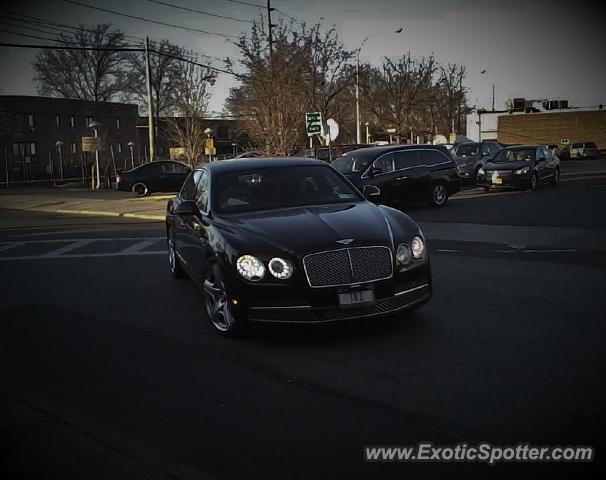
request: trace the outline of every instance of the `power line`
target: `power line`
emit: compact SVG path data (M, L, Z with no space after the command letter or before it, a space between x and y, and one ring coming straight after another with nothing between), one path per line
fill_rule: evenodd
M98 30L84 27L83 25L77 27L70 25L49 20L45 20L38 17L0 9L0 10L8 13L12 16L0 15L0 17L6 18L14 21L18 21L26 24L27 25L34 25L39 26L53 30L56 30L62 33L69 34L73 34L64 29L69 29L79 31L83 30L88 32L101 34ZM125 34L121 32L124 37L134 39L139 41L143 41L143 38ZM109 36L112 34L106 33L101 33L105 36ZM25 18L13 18L17 16Z
M1 42L0 47L26 48L37 49L45 49L68 50L100 51L117 51L140 52L144 52L144 48L134 47L96 47L65 45L47 45L27 44L9 43Z
M69 50L98 51L117 51L140 52L145 52L144 47L93 47L85 46L63 45L46 45L28 44L6 43L0 43L0 47L10 47L19 48L42 49ZM156 54L172 58L201 67L203 67L217 72L234 76L238 78L244 78L244 76L230 71L205 64L189 59L161 51L149 49L149 51ZM55 40L21 34L24 36L45 40L53 41Z
M262 9L267 8L263 5L257 4L244 1L240 0L226 0L232 3L234 3L249 6Z
M250 20L241 19L229 16L222 15L189 8L157 0L146 0L152 3L158 4L181 10L200 14L220 18L239 22L246 23L254 23Z
M150 23L184 30L196 33L200 33L219 36L229 38L239 38L239 36L207 31L163 22L142 17L123 13L117 11L89 5L72 0L60 0L64 2L99 11L133 19Z
M72 42L56 39L38 36L36 35L32 35L16 32L11 31L1 28L0 27L0 32L2 32L18 36L30 38L47 41L65 43L72 43Z
M47 30L43 30L34 28L28 25L19 25L15 23L7 22L3 20L0 20L0 24L6 25L17 28L40 33L52 35L59 35L55 32L54 32Z

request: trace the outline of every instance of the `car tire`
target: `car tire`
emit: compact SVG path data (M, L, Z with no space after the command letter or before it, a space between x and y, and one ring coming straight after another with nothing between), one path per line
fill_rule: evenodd
M536 172L533 172L529 181L529 190L533 191L537 189L538 185L538 176Z
M554 186L560 183L560 171L559 167L556 167L551 182L552 185Z
M217 263L211 261L205 269L203 280L203 295L204 311L211 325L215 331L224 336L229 337L235 337L243 335L246 331L243 319L236 315L228 300L228 296L223 282L220 268Z
M133 185L131 189L134 194L138 197L143 197L147 195L148 195L149 191L147 186L142 182L138 182L134 184Z
M437 182L432 185L429 193L428 204L431 207L436 208L440 208L445 206L448 200L448 190L446 184L443 182Z
M169 268L170 272L173 277L178 279L185 278L186 274L177 255L176 250L173 234L170 228L167 232L167 236Z

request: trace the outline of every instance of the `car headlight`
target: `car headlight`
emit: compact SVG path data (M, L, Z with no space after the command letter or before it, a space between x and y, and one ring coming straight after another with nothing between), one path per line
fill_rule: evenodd
M478 175L485 175L485 172L483 168L479 168L478 173Z
M257 258L253 256L249 255L244 255L239 257L236 263L236 266L239 274L248 280L255 281L259 281L264 277L265 271L265 267L261 261Z
M293 270L290 264L285 260L279 257L275 257L270 260L268 265L270 273L277 279L287 279L291 277Z
M412 259L410 247L403 243L398 246L396 253L396 259L398 263L402 265L409 265Z
M419 260L424 258L426 250L424 241L420 236L415 236L412 240L411 245L412 255L415 260Z
M529 172L529 167L524 167L520 169L519 169L514 172L516 174L525 174Z

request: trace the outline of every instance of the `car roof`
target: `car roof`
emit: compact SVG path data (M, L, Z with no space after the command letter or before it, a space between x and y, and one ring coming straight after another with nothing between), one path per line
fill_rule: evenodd
M377 155L390 152L395 151L414 149L429 149L433 150L444 151L445 147L441 145L421 144L405 144L403 145L395 145L377 146L362 148L349 152L348 151L348 155L359 154L366 156Z
M302 157L255 157L249 158L230 159L208 163L203 167L212 173L235 172L258 168L266 168L286 166L327 166L326 162L319 160Z
M507 150L518 149L543 148L546 146L542 145L513 145L505 148L503 149Z

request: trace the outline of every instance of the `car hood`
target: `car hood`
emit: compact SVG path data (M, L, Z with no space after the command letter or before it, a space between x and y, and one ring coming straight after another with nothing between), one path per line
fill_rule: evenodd
M254 254L277 254L276 249L289 253L294 256L304 255L311 252L348 246L380 245L391 246L390 234L386 219L380 208L369 202L357 202L344 204L297 207L226 216L220 218L217 226L229 235L230 243L243 254L245 250ZM338 240L353 239L348 243L339 243Z
M517 170L526 167L532 167L532 162L526 161L517 161L515 162L511 162L491 163L493 162L487 164L483 167L485 171L496 171L494 170L502 171Z
M454 159L457 164L461 164L470 163L478 159L478 155L472 155L468 156L455 156Z

